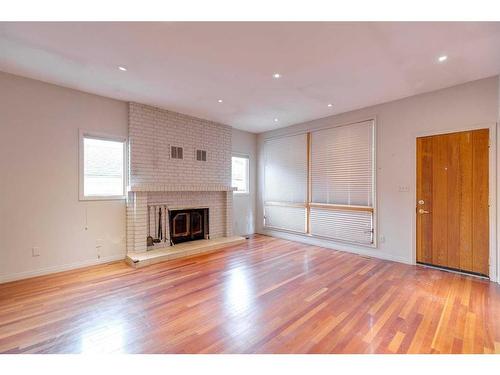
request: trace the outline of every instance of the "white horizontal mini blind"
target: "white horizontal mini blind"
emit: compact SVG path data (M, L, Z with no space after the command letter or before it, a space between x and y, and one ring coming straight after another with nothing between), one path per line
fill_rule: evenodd
M317 236L370 245L373 241L374 159L374 129L373 120L339 127L311 132L311 190L310 233Z
M114 196L124 196L124 171L125 143L122 141L117 141L83 136L83 191L85 197Z
M264 197L265 201L300 203L305 203L307 199L307 134L297 135L267 140L265 144L265 192Z
M364 244L371 244L373 241L373 235L372 231L373 225L373 212L340 210L335 209L327 210L319 208L311 207L310 220L311 234L313 235L325 237Z
M349 125L311 132L311 170L312 192L312 202L328 204L372 206L373 202L373 121L368 121Z
M271 205L265 205L265 223L267 227L276 228L280 228L292 231L301 232L305 232L306 214L306 208L304 207L281 206Z
M307 183L308 168L307 161L307 134L296 135L267 140L264 146L264 202L265 226L297 231L305 232L306 223Z

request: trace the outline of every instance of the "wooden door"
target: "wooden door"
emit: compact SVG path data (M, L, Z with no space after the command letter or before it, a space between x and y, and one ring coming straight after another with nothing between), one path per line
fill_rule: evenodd
M489 142L489 129L477 130L417 138L417 262L485 275L489 273L489 204L488 200Z

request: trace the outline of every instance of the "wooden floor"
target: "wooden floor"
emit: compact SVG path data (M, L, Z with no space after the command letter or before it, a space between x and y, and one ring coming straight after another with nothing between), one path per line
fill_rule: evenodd
M142 269L133 269L120 262L0 285L0 353L78 353L82 352L179 353L483 353L500 352L500 286L485 280L417 266L411 266L344 253L259 235L245 243L205 256L156 264Z

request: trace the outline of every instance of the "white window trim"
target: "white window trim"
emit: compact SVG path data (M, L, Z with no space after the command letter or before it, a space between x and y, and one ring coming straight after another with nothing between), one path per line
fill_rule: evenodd
M247 184L248 188L247 191L241 191L235 190L234 189L233 194L239 196L246 196L250 195L251 184L250 183L250 156L249 154L237 153L233 152L231 158L232 161L232 157L245 158L248 160L247 177L246 175ZM231 168L231 185L232 183L232 166Z
M120 200L126 199L127 195L128 173L127 163L128 147L127 137L112 135L104 133L79 129L79 201ZM84 139L85 137L111 141L122 142L124 143L123 153L123 171L124 175L123 182L123 195L90 196L84 196Z

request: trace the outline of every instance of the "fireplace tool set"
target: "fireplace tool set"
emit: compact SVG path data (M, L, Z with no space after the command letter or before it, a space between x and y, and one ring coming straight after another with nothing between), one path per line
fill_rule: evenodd
M158 245L163 248L167 242L172 246L178 243L202 239L209 239L209 221L208 208L200 208L168 209L166 204L153 204L148 206L147 237L147 247L151 250L153 246Z
M164 232L163 226L166 226L167 210L164 206L162 212L162 207L152 206L148 206L148 227L147 246L150 247L162 242L167 242L166 233L166 227ZM156 238L152 236L151 225L151 207L154 211L153 221L155 225L154 232L153 234L156 234Z

